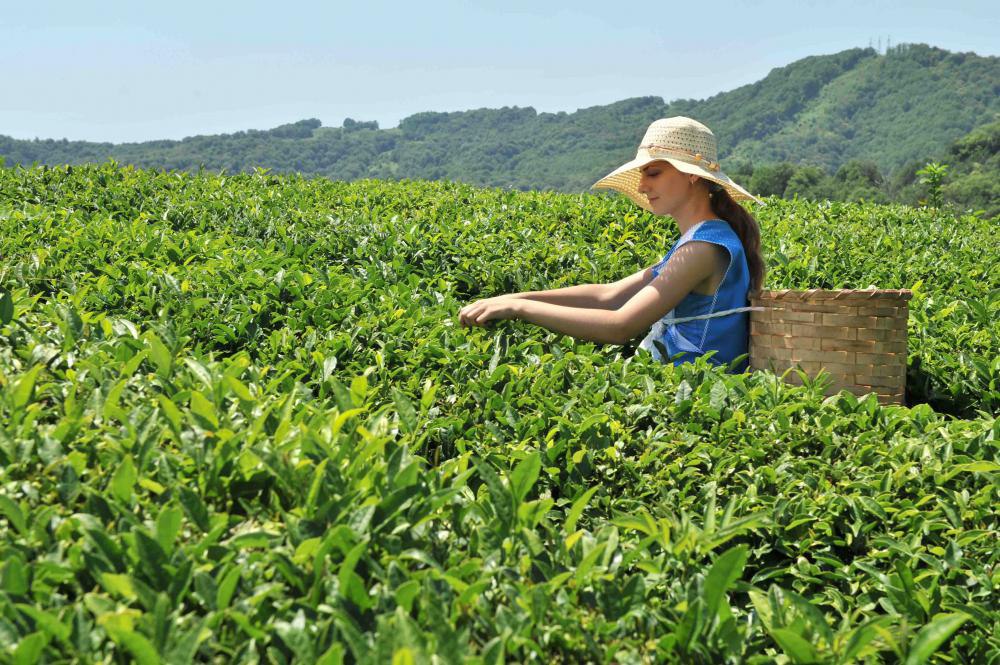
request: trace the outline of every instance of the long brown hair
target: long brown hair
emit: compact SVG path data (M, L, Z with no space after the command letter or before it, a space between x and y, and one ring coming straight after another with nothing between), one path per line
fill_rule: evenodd
M761 248L761 240L759 226L754 217L731 197L725 188L715 183L709 183L709 199L712 210L717 217L726 221L738 236L743 246L748 265L750 277L750 291L755 291L762 288L766 271Z

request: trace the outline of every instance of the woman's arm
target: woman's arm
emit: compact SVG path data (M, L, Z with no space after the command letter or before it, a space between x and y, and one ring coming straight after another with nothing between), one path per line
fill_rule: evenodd
M604 309L609 284L583 284L579 285L542 291L523 292L513 295L517 298L570 307L583 308L597 308Z
M503 298L476 302L460 311L460 322L464 325L485 325L489 320L520 319L580 339L605 343L624 344L650 328L652 324L672 309L693 289L713 273L716 263L715 250L711 245L701 242L690 242L677 250L658 277L645 285L640 285L636 293L617 309L569 306L522 298Z
M605 299L606 309L619 309L641 290L644 286L650 283L653 278L652 268L646 268L615 282L603 285L605 289Z
M542 291L522 292L498 296L489 300L508 298L523 299L570 307L603 309L607 310L619 308L652 279L651 269L646 268L613 283L585 284Z

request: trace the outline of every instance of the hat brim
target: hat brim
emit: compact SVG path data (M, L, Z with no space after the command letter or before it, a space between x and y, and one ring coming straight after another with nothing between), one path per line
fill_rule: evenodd
M752 200L764 206L762 201L734 182L722 171L710 171L702 167L677 159L666 157L647 157L643 156L632 160L624 164L592 185L591 189L613 189L625 195L645 210L652 212L648 199L638 191L640 180L640 169L655 161L665 161L684 173L695 175L723 186L734 200Z

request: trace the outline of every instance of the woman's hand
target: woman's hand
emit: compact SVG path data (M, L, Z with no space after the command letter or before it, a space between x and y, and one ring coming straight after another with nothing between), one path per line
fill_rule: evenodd
M464 326L476 326L485 327L488 321L496 321L516 318L520 304L519 299L514 293L480 300L463 307L459 313L459 323Z

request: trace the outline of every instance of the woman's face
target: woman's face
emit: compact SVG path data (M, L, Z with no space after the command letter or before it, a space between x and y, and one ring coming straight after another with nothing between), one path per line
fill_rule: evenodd
M688 198L692 192L693 181L697 178L688 174L683 173L665 161L655 161L640 169L640 180L637 192L646 196L653 212L660 215L671 214L678 209Z

